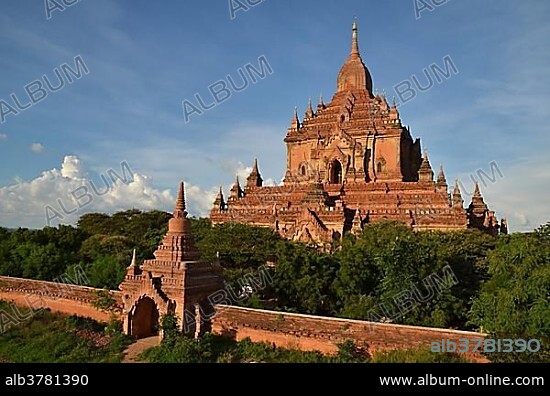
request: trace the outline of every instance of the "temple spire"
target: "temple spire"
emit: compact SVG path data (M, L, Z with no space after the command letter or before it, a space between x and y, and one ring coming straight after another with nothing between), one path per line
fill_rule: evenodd
M294 110L294 114L293 118L291 122L291 129L296 130L298 130L300 127L300 122L298 114L298 109L296 106Z
M352 27L352 40L351 55L355 55L359 56L358 34L357 21L357 17L355 17Z
M478 183L476 180L473 196L467 210L468 217L470 224L477 228L488 230L491 234L495 235L498 234L498 230L499 226L494 211L490 211L481 194Z
M190 222L187 216L185 201L184 183L180 182L178 197L176 201L176 208L171 219L168 222L168 231L163 238L162 243L154 253L155 259L163 261L184 261L198 258L198 251L195 247L191 235Z
M481 198L481 195L478 182L476 180L475 184L475 188L473 197L480 198Z
M174 214L176 213L180 213L187 216L185 199L184 186L184 181L180 182L180 183L177 200L176 201L175 211Z
M130 265L129 264L128 269L132 269L139 266L137 266L136 254L136 250L134 247L133 251L132 258Z
M337 93L358 90L367 90L372 98L373 87L372 78L361 58L359 51L357 22L355 19L352 26L352 44L350 54L342 67L338 76L337 85Z
M475 185L475 187L470 206L469 205L469 210L474 210L478 212L478 214L484 213L484 212L488 210L488 208L481 194L478 182L476 180Z
M463 200L461 194L460 188L459 187L459 183L458 178L455 182L455 185L452 196L453 207L459 208L463 208Z
M320 94L319 101L317 107L318 112L319 110L323 110L325 108L325 104L324 103L322 94Z
M235 183L231 189L230 192L230 196L229 200L232 201L242 198L244 195L240 185L240 183L238 175L236 177Z
M136 255L136 249L133 249L132 259L130 264L127 268L127 275L137 275L141 274L141 270L140 267L137 262Z
M223 189L221 185L218 193L216 197L214 202L214 206L220 210L224 210L226 209L226 205L223 193Z
M422 181L433 181L433 177L434 175L428 156L427 151L428 150L424 149L424 153L421 165L419 171L419 180Z
M184 187L184 181L180 182L180 183L177 200L176 201L176 210L179 210L184 211L185 209Z
M258 167L258 163L257 158L255 158L253 168L250 174L247 179L247 188L254 187L262 187L263 183L263 179L261 177Z
M443 168L443 166L441 163L439 170L437 178L437 185L440 187L444 187L446 190L447 188L447 183Z
M309 98L308 109L306 110L305 117L306 118L313 118L315 114L313 110L312 104L312 100L311 97Z

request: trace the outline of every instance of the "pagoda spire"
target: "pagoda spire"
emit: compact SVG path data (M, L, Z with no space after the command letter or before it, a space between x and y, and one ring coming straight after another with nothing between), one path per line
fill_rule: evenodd
M480 191L478 182L476 180L475 185L475 187L471 202L469 208L468 208L470 212L476 212L476 214L480 215L488 210L488 208L482 196Z
M168 231L164 237L162 243L154 253L155 259L163 261L184 261L198 258L198 251L195 246L191 236L190 223L186 212L184 184L185 183L181 182L179 188L178 196L176 202L176 208L171 219L168 222Z
M453 207L462 208L463 208L463 202L464 202L460 191L458 179L455 182L455 184L452 196Z
M233 186L230 191L230 200L234 200L242 198L244 194L241 188L239 178L237 174L235 183Z
M140 267L137 263L136 256L136 250L134 247L133 251L132 258L130 265L127 268L127 275L140 275L142 271Z
M422 181L433 181L434 173L430 164L427 152L425 148L423 158L419 171L419 180Z
M298 114L298 109L296 106L294 110L294 114L293 118L291 122L291 129L296 130L298 130L300 127L300 122Z
M357 19L357 17L355 17L354 20L352 27L352 44L351 51L350 55L354 55L359 56L358 34Z
M183 180L180 184L177 198L176 203L174 215L178 212L182 214L187 215L184 191L184 184Z
M247 187L261 187L263 184L263 180L258 169L258 163L257 158L255 158L253 168L250 174L247 179Z
M440 166L437 178L437 186L440 187L444 187L446 190L447 188L447 183L442 164L440 164Z
M475 187L473 197L480 198L482 198L480 191L478 182L476 181L475 183Z
M325 104L324 103L322 94L320 94L319 99L318 106L317 104L317 109L318 111L321 110L325 108Z
M400 116L397 106L395 96L393 98L392 105L390 106L390 110L389 117L391 122L394 123L399 124L401 123Z
M350 54L348 58L342 67L338 76L337 85L337 93L358 90L367 90L370 96L372 97L372 78L370 74L362 60L359 51L357 22L355 19L352 26L352 42Z
M215 207L220 210L225 210L226 208L226 204L224 199L223 190L222 186L221 185L218 193L215 199L214 204Z
M315 114L313 110L312 103L312 101L311 96L309 99L308 108L305 113L305 118L313 118Z
M489 230L492 233L498 233L498 222L493 211L490 211L481 194L478 182L476 181L473 195L470 204L467 209L467 212L470 223L478 228Z

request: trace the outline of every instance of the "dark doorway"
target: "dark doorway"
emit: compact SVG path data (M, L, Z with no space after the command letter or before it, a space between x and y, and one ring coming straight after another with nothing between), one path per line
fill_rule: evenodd
M371 180L370 175L371 152L371 150L369 149L367 149L365 153L363 166L365 175L365 181L368 182Z
M338 160L334 160L331 165L330 168L330 177L329 182L332 184L342 184L342 168L341 164Z
M155 303L150 297L146 297L139 300L136 306L132 319L131 334L138 339L152 336L158 334L158 329L159 313Z

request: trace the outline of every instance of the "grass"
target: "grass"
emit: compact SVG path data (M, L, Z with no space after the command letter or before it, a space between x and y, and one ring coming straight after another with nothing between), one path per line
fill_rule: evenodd
M131 340L122 334L115 323L109 324L75 316L70 316L51 312L47 310L37 313L30 318L15 325L7 326L8 319L6 314L14 318L12 305L0 300L0 319L3 331L0 335L0 361L18 363L71 363L88 362L107 363L120 362L122 358L122 352ZM28 309L19 308L22 318L29 314Z
M207 334L198 340L179 334L165 340L158 346L143 352L139 357L143 361L154 363L247 363L251 362L274 363L375 363L398 362L421 363L468 362L459 356L446 353L432 353L428 348L394 351L376 354L372 357L356 347L352 342L348 341L340 345L338 353L330 356L324 355L319 352L307 352L294 349L278 348L266 342L254 343L247 339L238 342L215 334Z

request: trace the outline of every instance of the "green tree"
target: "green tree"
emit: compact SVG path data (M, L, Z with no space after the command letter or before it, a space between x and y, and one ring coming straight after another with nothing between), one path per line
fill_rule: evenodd
M332 256L318 253L312 249L301 245L287 244L282 244L278 253L273 289L276 294L280 307L293 308L306 313L331 315L336 314L337 298L333 288L334 279L338 270L338 261Z
M471 322L485 331L522 338L531 337L550 337L550 254L549 229L548 224L539 229L533 234L515 234L501 238L498 242L495 250L489 253L485 263L490 277L483 285L479 295L474 301L471 312Z
M214 261L219 257L220 263L224 268L256 268L266 264L266 262L274 257L280 238L276 233L267 228L248 226L250 225L228 223L215 225L208 230L206 222L194 220L191 224L195 224L193 228L199 230L199 237L195 239L203 260Z
M89 278L91 287L114 289L117 289L119 284L123 281L125 274L125 266L120 264L113 256L100 256L94 260L88 268L86 272Z

